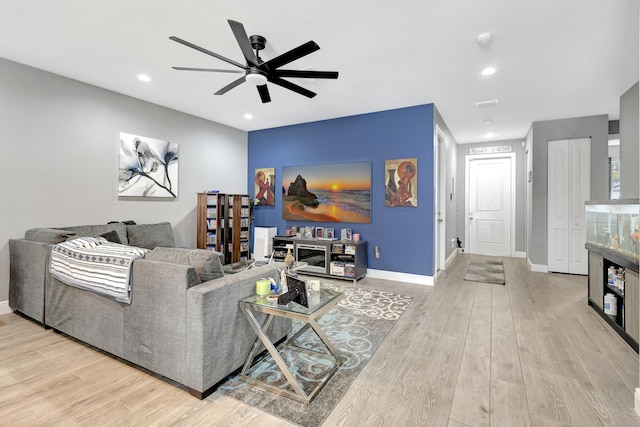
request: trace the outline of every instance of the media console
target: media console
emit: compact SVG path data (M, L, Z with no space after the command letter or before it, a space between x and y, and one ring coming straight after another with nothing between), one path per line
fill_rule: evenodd
M363 241L292 238L285 238L276 243L277 235L274 239L274 248L286 242L293 242L292 252L296 260L307 263L307 266L299 270L300 274L305 274L349 280L354 282L366 276L367 268L367 242Z

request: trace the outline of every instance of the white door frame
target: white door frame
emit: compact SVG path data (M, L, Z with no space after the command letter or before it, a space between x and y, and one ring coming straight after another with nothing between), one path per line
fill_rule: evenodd
M465 239L468 245L466 250L471 253L470 243L469 218L469 201L470 175L469 170L471 160L486 159L509 158L511 165L511 182L510 223L510 256L515 256L515 243L516 203L516 163L515 152L509 153L496 153L484 154L466 155L465 160Z
M442 161L443 155L446 160L446 137L440 128L436 123L435 127L434 150L434 234L435 238L434 253L434 279L445 269L446 256L445 256L446 226L446 203L445 199L446 189L446 161Z

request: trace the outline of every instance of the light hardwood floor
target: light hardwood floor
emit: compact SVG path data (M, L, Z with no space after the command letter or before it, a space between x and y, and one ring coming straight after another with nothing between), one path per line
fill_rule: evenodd
M471 255L459 255L434 287L365 278L358 284L411 295L415 298L366 367L322 426L532 426L640 426L640 420L633 409L633 390L640 385L638 356L586 303L586 277L529 272L523 259L504 258L507 286L463 281ZM291 426L287 422L215 393L209 400L200 401L176 387L13 314L0 316L0 425L80 426L175 426Z

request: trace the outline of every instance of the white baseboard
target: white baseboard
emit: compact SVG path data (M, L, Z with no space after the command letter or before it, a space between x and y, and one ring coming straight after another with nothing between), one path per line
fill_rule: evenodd
M520 251L516 251L513 253L513 257L518 258L527 258L526 253L527 252Z
M450 256L449 256L445 262L445 269L449 267L449 266L453 261L455 258L458 252L457 250L455 251L453 251Z
M635 411L639 416L640 414L640 388L636 388L634 394L634 407Z
M391 280L409 283L412 283L430 286L434 286L434 281L432 276L428 276L397 272L382 270L367 269L367 277L379 279Z
M0 301L0 315L7 314L8 314L12 312L11 308L9 306L8 301Z
M549 272L548 267L547 265L542 265L532 264L530 260L527 258L528 265L530 270L534 272L548 273Z

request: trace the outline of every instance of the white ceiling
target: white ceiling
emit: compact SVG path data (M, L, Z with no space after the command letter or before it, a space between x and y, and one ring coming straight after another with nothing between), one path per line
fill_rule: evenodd
M494 132L498 140L523 138L533 121L602 114L618 119L619 97L638 80L638 0L393 0L328 0L317 2L274 0L180 0L115 0L105 1L69 0L0 0L0 56L8 59L248 131L423 104L435 103L458 143L481 142L486 132ZM219 60L169 40L174 35L239 62L245 62L226 19L242 21L248 34L259 34L267 38L267 46L260 56L266 61L312 39L321 49L282 68L340 71L339 80L294 81L318 94L313 100L269 83L272 103L262 104L256 89L246 82L219 97L212 94L239 76L233 74L174 71L171 66L234 68ZM477 35L490 31L494 41L486 47L476 43ZM498 106L477 108L474 102L498 97ZM487 78L479 74L488 64L497 67L497 73ZM140 72L150 75L154 81L144 84L135 78ZM253 120L244 119L245 112L255 115Z

